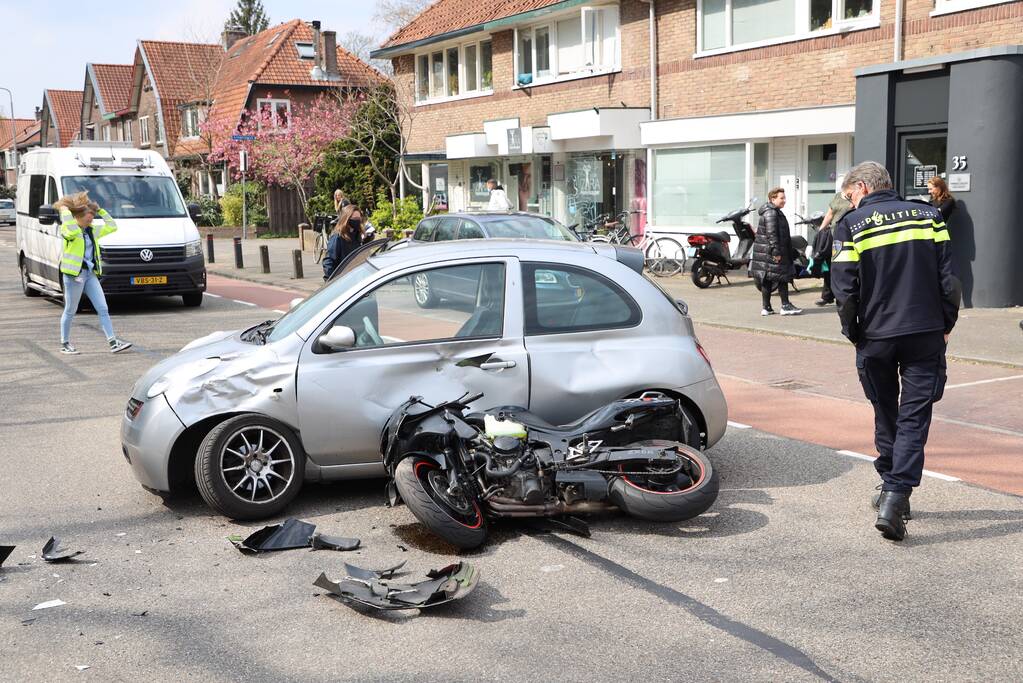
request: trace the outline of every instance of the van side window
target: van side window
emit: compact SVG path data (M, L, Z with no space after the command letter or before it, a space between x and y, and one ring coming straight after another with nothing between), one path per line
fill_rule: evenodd
M52 176L47 176L47 194L46 203L51 205L59 199L58 195L57 186L55 180Z
M37 218L39 214L39 207L46 202L44 193L46 177L42 175L32 175L30 179L28 212L31 217Z

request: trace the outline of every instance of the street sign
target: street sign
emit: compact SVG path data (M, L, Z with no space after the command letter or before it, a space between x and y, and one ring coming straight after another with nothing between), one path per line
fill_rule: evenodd
M231 138L234 141L255 141L255 135L232 135Z

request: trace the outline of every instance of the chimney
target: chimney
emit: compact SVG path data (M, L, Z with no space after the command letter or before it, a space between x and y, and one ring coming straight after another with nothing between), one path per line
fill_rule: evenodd
M41 109L38 105L35 108L35 115L34 115L36 120L39 121L41 120Z
M225 27L225 29L221 35L221 39L222 45L225 51L229 50L236 42L246 37L247 36L246 32L237 26Z
M323 45L324 57L325 79L332 81L339 81L340 77L337 60L336 31L323 31Z
M323 67L323 54L321 42L321 23L318 19L311 22L313 33L314 59L314 65L310 72L310 78L318 80L325 78Z

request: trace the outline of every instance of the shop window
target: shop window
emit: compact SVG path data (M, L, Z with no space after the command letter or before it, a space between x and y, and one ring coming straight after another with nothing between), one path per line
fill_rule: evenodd
M662 150L655 151L654 219L656 225L689 228L706 228L712 226L717 219L748 202L745 196L746 164L746 144Z
M619 11L617 6L585 7L554 23L516 29L515 45L516 83L521 86L579 74L600 73L620 68L619 33Z
M752 196L764 201L766 201L768 192L770 188L769 163L769 143L753 143L753 168L751 188Z
M788 40L810 37L814 32L845 27L876 25L877 19L875 0L698 0L699 26L701 35L699 49L705 51L739 47L748 47Z
M487 186L488 179L498 179L498 164L494 162L470 165L469 169L469 180L470 202L475 203L488 203L490 198L490 192Z

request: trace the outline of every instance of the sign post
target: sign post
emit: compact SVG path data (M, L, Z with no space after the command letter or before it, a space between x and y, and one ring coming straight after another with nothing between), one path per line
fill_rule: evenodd
M246 188L245 184L246 180L246 174L248 163L248 151L242 148L239 152L239 167L241 174L243 202L242 229L242 239L245 238L247 230L247 205ZM254 141L255 135L232 135L232 140L237 141Z

